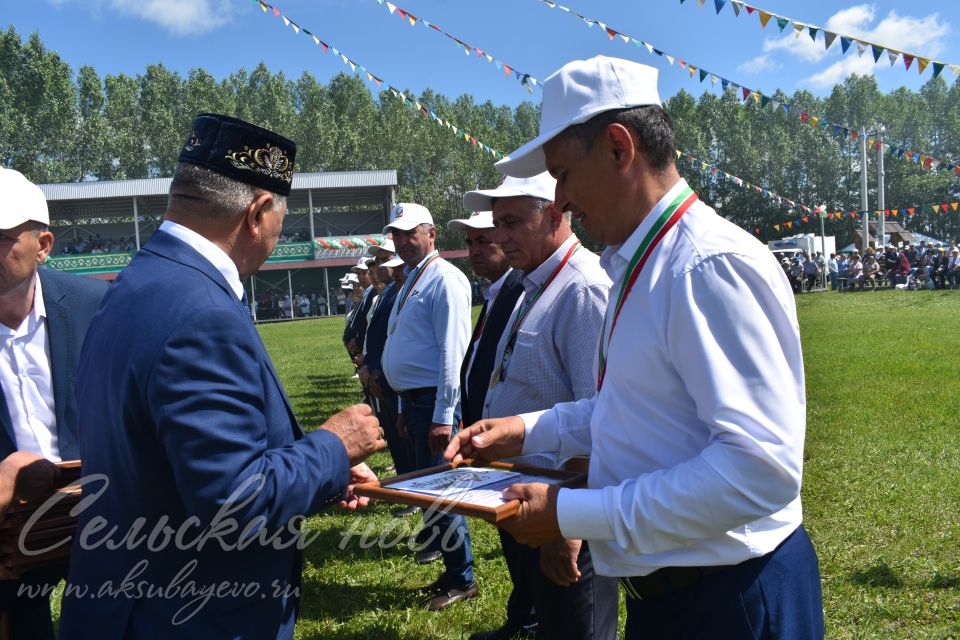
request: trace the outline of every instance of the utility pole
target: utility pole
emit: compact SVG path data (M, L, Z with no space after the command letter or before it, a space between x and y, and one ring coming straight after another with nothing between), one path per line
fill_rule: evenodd
M865 253L869 246L869 217L868 204L867 181L867 156L866 133L865 129L861 129L860 135L861 177L861 209L863 213L862 246L862 252Z
M878 242L881 246L885 246L885 179L884 160L883 145L882 141L885 128L882 124L878 129L877 146L878 196L878 210L880 211L878 221Z

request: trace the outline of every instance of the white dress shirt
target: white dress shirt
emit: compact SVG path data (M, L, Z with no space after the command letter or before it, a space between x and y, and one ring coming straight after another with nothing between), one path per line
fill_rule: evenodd
M661 567L729 565L770 552L801 523L800 492L805 425L805 397L802 356L793 295L784 274L762 244L699 201L684 214L652 254L625 302L609 347L607 370L602 390L593 398L560 405L543 413L522 415L527 429L524 451L558 451L562 457L591 453L588 489L561 489L556 509L564 538L589 540L598 574L613 576L646 575ZM630 259L660 214L687 184L681 180L657 205L622 246L608 248L601 261L614 281L610 299L615 301ZM609 332L613 303L604 322Z
M604 317L611 280L600 265L597 256L581 246L570 257L567 263L532 306L520 325L501 380L488 388L483 411L483 418L503 417L550 408L556 404L594 396L596 382L592 369ZM539 266L523 277L522 284L524 289L500 339L494 361L494 380L501 365L510 339L510 331L527 298L533 296L548 280L578 239L572 235Z
M13 427L17 450L27 451L55 462L61 461L59 450L50 361L50 349L47 337L46 315L40 278L35 273L34 278L35 291L32 310L17 329L11 329L0 322L0 381Z
M382 357L382 367L389 386L399 392L437 386L433 423L452 425L459 398L459 373L469 340L471 327L471 289L468 281L461 271L443 259L437 257L418 279L413 278L411 269L405 268L408 278L398 294L388 321L388 334ZM424 266L430 258L426 257L418 266ZM401 311L400 304L406 294L406 299Z
M165 220L160 226L159 231L165 232L175 237L190 246L199 253L219 271L235 294L239 301L244 297L244 289L241 283L238 270L232 259L218 246L200 234L184 226L170 220Z

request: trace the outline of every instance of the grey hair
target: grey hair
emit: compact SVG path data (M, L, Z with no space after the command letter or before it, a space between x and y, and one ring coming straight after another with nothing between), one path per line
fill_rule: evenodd
M264 192L271 193L273 197L273 209L280 207L286 202L286 197L228 177L206 168L193 164L181 162L177 165L170 188L168 207L172 209L175 202L188 202L187 208L192 212L197 212L209 217L225 218L234 216L245 209L254 199Z

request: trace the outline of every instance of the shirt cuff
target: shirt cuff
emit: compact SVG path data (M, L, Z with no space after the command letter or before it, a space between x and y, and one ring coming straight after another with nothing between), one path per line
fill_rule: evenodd
M433 422L437 424L453 425L455 412L455 407L443 407L439 403L435 405L433 417Z
M557 438L551 440L547 435L548 428L535 429L542 416L550 410L534 412L518 415L524 424L524 438L522 450L522 454L538 453L545 452L554 452L559 448L552 444Z
M557 518L561 533L565 539L576 540L613 540L615 536L609 521L604 505L602 491L593 489L573 489L561 488L558 494L557 503Z

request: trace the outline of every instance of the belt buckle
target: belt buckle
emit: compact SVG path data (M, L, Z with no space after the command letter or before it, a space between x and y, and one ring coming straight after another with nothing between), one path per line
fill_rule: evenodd
M638 600L642 600L643 598L639 593L631 582L629 577L621 577L617 579L624 588L627 595L632 598Z

